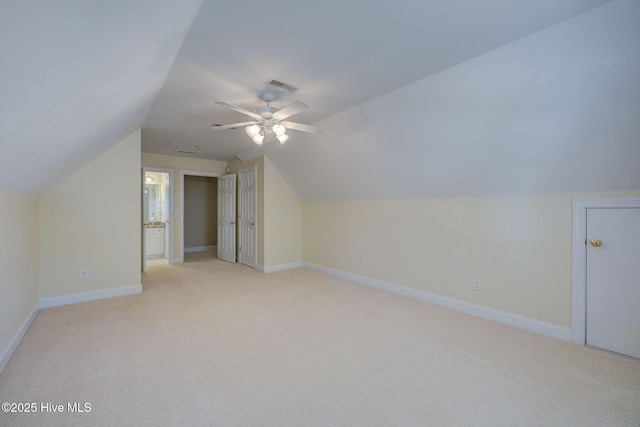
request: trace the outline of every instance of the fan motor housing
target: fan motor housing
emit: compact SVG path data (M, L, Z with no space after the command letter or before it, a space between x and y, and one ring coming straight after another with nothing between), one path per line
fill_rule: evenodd
M256 113L264 117L271 117L278 109L274 107L266 106L261 106L256 109Z

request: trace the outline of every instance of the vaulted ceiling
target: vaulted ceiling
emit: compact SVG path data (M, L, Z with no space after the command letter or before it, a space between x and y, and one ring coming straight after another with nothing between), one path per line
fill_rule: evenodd
M75 0L24 2L4 1L0 29L2 96L0 100L0 188L39 193L137 128L143 128L143 151L224 160L266 154L302 200L340 200L623 190L640 188L640 25L639 0L542 0L534 2L441 0L427 1L252 1L138 0L134 2L88 2ZM212 130L210 125L246 121L247 117L213 103L218 99L252 110L264 104L258 97L266 91L277 96L272 105L280 108L300 98L312 107L290 119L324 128L323 135L310 135L290 130L289 142L258 147L241 130ZM271 77L299 87L293 93L264 84Z

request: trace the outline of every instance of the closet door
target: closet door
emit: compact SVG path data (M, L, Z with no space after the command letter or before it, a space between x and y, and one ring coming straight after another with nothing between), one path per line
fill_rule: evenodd
M218 177L218 234L217 257L222 260L234 263L236 262L236 174L230 174Z
M587 210L587 255L586 344L640 359L640 208L596 208Z
M257 244L256 221L256 206L257 202L256 193L256 172L255 167L253 167L239 172L239 188L238 207L239 213L238 217L239 227L238 258L239 262L255 269L256 263L256 250Z

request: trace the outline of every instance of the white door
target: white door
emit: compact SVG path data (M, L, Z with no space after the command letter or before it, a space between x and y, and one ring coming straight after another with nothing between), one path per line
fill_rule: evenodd
M589 208L587 212L587 261L586 344L633 357L640 358L640 208Z
M222 260L234 263L236 262L236 174L230 174L218 177L218 234L217 257Z
M255 269L256 263L256 242L257 238L256 233L256 173L255 168L251 168L239 172L239 184L238 211L239 233L238 256L239 262Z

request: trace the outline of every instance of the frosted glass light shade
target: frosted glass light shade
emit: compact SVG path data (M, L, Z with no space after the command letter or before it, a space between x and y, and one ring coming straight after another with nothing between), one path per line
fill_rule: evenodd
M254 143L258 144L256 145L261 145L264 139L264 135L263 135L259 133L255 135L254 135L252 139Z
M277 139L279 140L281 144L283 144L288 140L289 136L285 134L281 134L283 135L277 135Z
M278 137L285 134L286 130L285 126L279 123L277 123L272 126L272 129L276 136L278 136Z
M247 134L250 138L254 138L260 131L260 127L257 125L251 125L246 128L246 132Z

